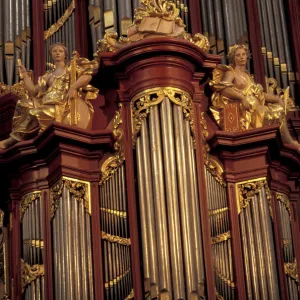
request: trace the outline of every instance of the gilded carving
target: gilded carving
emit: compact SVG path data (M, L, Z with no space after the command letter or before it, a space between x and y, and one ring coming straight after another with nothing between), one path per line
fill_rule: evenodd
M116 153L106 159L103 163L101 167L101 178L99 184L102 185L116 172L123 163L125 159L124 154L123 133L122 122L122 104L119 104L119 109L116 113L113 124L113 134L115 141L114 145L114 149Z
M225 276L220 272L217 270L215 270L216 275L225 283L230 287L233 288L235 288L235 283L233 282L228 278L225 277L227 276Z
M23 198L22 196L21 205L21 222L25 212L28 208L34 201L42 199L41 198L41 193L38 191L27 194Z
M60 199L62 196L63 187L66 187L69 191L72 196L78 201L83 203L86 212L90 213L90 190L89 183L87 182L71 178L64 177L58 181L50 190L51 196L51 218L55 217L55 213L58 208Z
M217 209L209 210L209 216L212 216L220 214L225 212L228 211L228 207L225 207Z
M102 231L102 239L105 240L106 240L112 243L117 243L121 245L128 246L132 245L131 244L131 242L129 238L125 238L114 235L111 235Z
M297 264L296 259L295 257L294 262L290 263L285 263L284 266L285 274L296 281L299 285L299 277L297 271Z
M12 86L6 85L0 82L0 96L2 96L6 94L11 93L23 99L28 99L29 97L29 95L27 89L26 90L24 82L22 79L21 81L17 83Z
M34 281L38 278L44 276L44 265L35 265L31 266L23 261L22 259L21 261L21 270L22 288L22 294L24 291L26 286L30 284L30 283Z
M180 89L171 87L165 87L163 88L155 88L146 90L139 94L134 97L131 103L132 116L133 136L133 143L135 144L137 136L140 131L142 124L143 120L146 119L152 107L159 104L167 97L175 104L182 107L185 118L189 121L193 137L195 132L194 125L194 113L192 104L192 100L190 95L184 91Z
M241 210L247 207L252 199L257 194L264 188L265 190L266 195L266 199L268 202L269 208L269 212L272 219L273 219L272 211L271 196L268 184L265 178L261 179L251 180L241 183L237 183L238 199L239 203L238 204L239 210Z
M212 244L215 244L220 243L226 241L231 238L231 234L229 230L228 232L223 233L211 238L212 242Z
M29 245L29 246L43 249L44 247L44 241L42 240L36 240L26 239L28 240L23 240L23 244Z
M125 300L134 299L134 290L132 289L130 293L125 299Z
M50 189L51 201L51 217L52 219L55 215L56 211L57 210L59 205L59 201L62 196L63 184L62 180L61 179Z
M127 213L126 211L122 211L110 209L108 208L100 207L100 210L107 213L123 218L126 218L127 217Z
M46 40L49 38L56 32L61 28L71 15L73 11L75 8L75 0L72 0L71 4L69 6L66 10L62 17L54 24L48 29L49 30L44 31L44 40Z
M280 193L276 193L276 199L282 203L288 212L289 215L291 215L290 203L289 198L285 195Z
M134 21L128 28L127 37L120 37L118 40L118 35L114 32L106 33L103 39L97 42L98 48L96 53L96 57L100 52L107 51L116 51L131 43L144 39L158 37L171 37L186 40L195 45L204 51L208 51L210 47L208 40L204 35L198 33L193 37L185 31L185 26L179 15L180 11L176 6L176 4L166 0L140 0L140 6L135 10Z

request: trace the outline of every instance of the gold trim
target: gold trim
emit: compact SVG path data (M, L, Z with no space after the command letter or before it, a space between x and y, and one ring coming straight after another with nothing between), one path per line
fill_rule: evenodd
M267 52L267 58L270 60L272 60L273 56L272 52L268 51Z
M117 243L121 245L130 246L131 244L131 240L129 238L125 238L114 235L112 235L102 231L102 239L105 240L106 240L112 243Z
M23 240L23 244L26 245L31 245L29 246L39 248L43 249L44 247L44 241L42 240L37 240L25 239L27 240Z
M20 218L21 222L24 215L29 206L36 200L40 200L41 198L41 192L39 191L35 191L30 193L22 197L21 204L21 213Z
M134 290L132 289L130 293L125 299L126 300L134 299Z
M226 241L231 238L231 232L229 231L224 233L223 233L211 238L212 243L213 245L216 244Z
M285 63L283 63L279 66L281 66L281 72L287 72L287 64Z
M75 0L72 0L71 4L70 5L66 10L64 14L56 23L51 26L48 30L44 31L44 40L46 40L49 38L62 27L67 20L71 15L73 11L75 8Z
M282 203L285 207L288 212L288 213L291 217L290 201L287 195L280 193L276 193L276 199Z
M208 172L215 178L218 183L224 187L226 187L226 183L224 179L224 170L222 166L214 157L207 153L205 155L205 166Z
M271 197L269 188L265 177L264 177L262 178L253 179L241 182L235 184L236 190L237 201L238 213L240 213L243 209L247 207L250 202L252 198L255 194L259 193L260 189L263 187L265 188L267 200L269 205L270 215L273 220L272 210Z
M0 96L10 93L14 94L20 97L21 98L28 99L29 97L28 91L25 87L24 81L22 79L21 81L17 83L12 86L6 85L5 84L0 82ZM30 75L31 77L31 74Z
M227 277L222 274L222 273L215 269L215 272L218 277L226 284L230 287L234 289L235 287L235 283L228 278L225 278Z
M286 263L284 264L284 268L285 274L297 282L298 286L299 284L299 277L297 271L297 263L296 258L294 258L294 262L290 263Z
M4 218L5 214L4 211L3 212L0 208L0 228L4 226Z
M131 272L131 268L130 268L127 270L122 274L121 274L112 280L104 282L106 283L104 284L106 289L113 288L114 285L118 284L118 282L122 280L125 276Z
M109 179L111 178L111 177L122 165L125 159L124 150L124 145L123 136L124 136L122 124L123 124L122 119L122 104L119 104L119 109L116 113L113 122L113 134L115 141L114 145L114 149L116 152L115 154L107 158L103 163L101 167L101 178L99 184L102 185Z
M195 136L194 119L194 114L192 102L192 97L188 93L181 89L173 87L157 87L155 88L147 89L144 91L139 93L132 98L131 105L132 124L133 140L133 146L135 146L136 140L141 128L143 120L146 119L152 107L157 105L161 103L167 96L170 101L179 106L182 107L185 118L189 121L193 137Z
M38 278L44 276L44 265L35 265L31 266L23 261L22 259L21 262L21 270L22 288L22 293L24 293L25 287Z
M108 208L100 207L100 211L103 211L107 213L115 215L122 218L127 218L127 212L125 211L113 210Z
M274 63L274 67L275 65L276 67L280 65L279 58L278 57L274 57L273 59Z
M74 196L75 200L80 201L78 202L83 202L85 210L87 213L91 214L91 197L90 184L89 182L76 179L63 176L50 190L51 196L51 219L54 218L56 211L57 210L59 205L59 201L62 195L62 191L64 186L68 189L70 193Z
M283 248L288 248L290 244L291 246L292 244L292 239L284 239L282 240L283 246Z
M267 51L266 52L266 47L263 47L261 48L262 54L266 55Z
M228 207L224 207L222 208L209 210L209 215L210 217L216 215L223 213L229 210L229 209Z

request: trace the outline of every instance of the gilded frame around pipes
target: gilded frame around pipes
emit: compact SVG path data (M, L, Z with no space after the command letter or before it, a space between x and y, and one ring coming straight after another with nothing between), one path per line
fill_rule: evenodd
M21 210L20 217L21 223L24 215L24 214L32 202L36 201L37 200L41 200L41 192L39 191L33 191L35 192L31 192L23 196L21 200Z
M71 15L73 11L75 8L75 0L72 0L71 4L70 5L66 10L64 14L56 23L51 26L48 30L44 31L44 40L46 40L49 38L62 27L67 20Z
M139 133L141 129L142 123L147 117L151 110L151 108L159 104L167 97L168 97L170 101L179 106L182 107L185 119L189 121L190 127L194 139L195 133L194 118L194 114L192 102L192 97L188 93L181 89L173 87L157 87L155 88L147 89L135 95L131 101L131 110L132 126L133 142L133 146L135 146L136 140Z
M115 140L114 147L115 153L107 158L102 164L100 170L101 178L99 184L102 185L118 170L123 163L125 159L124 152L124 143L123 138L124 136L122 124L123 124L122 117L122 112L123 108L122 104L119 104L119 109L116 113L114 117L113 124L113 136Z
M268 185L267 181L265 177L262 178L258 178L236 183L235 185L237 202L238 213L240 214L242 210L248 206L251 200L254 195L259 193L260 190L264 187L266 192L266 196L268 203L270 215L273 220L272 208L270 191Z
M62 192L64 185L74 197L76 201L83 202L84 207L86 212L91 215L91 193L90 182L84 181L77 179L63 176L50 190L51 198L50 202L51 204L51 218L54 218L56 211L58 208L60 199L62 196Z
M284 264L284 268L285 274L297 282L297 283L299 287L299 278L297 270L297 262L295 257L294 262L290 263L286 263Z
M276 199L282 203L288 212L289 216L291 216L290 201L288 196L284 194L280 193L277 192L276 195Z
M44 276L44 265L35 265L31 266L23 261L22 259L21 261L21 273L22 289L22 293L24 293L26 286L30 284L30 283L34 281L38 278Z

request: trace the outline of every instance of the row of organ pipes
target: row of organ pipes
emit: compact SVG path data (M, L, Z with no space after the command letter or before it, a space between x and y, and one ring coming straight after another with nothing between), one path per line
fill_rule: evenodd
M104 37L105 32L115 31L121 36L127 36L127 30L129 25L133 22L134 10L140 6L140 0L89 0L89 23L91 32L93 47L94 52L97 46L97 41ZM180 11L180 16L183 20L186 25L186 30L189 31L188 3L188 0L172 0Z
M114 172L110 178L100 183L100 208L101 224L102 238L103 268L105 284L105 300L111 300L126 299L133 291L131 270L130 247L130 238L129 234L128 221L125 174L125 168L124 163Z
M29 70L31 62L30 54L31 50L31 7L30 0L5 0L0 2L0 82L4 82L11 85L18 81L19 77L17 67L17 59L20 59L26 67Z
M53 67L51 55L50 51L50 46L56 43L63 43L68 50L68 58L70 59L73 51L75 50L75 9L75 0L64 0L50 1L44 0L44 12L45 50L46 66L47 70L51 70ZM54 32L47 34L51 26L55 28ZM64 22L58 22L59 20ZM56 26L60 23L60 26Z

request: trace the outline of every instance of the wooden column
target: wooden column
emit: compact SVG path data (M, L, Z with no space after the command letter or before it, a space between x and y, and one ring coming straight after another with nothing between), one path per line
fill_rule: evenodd
M33 63L34 77L34 81L37 82L39 76L43 75L45 72L45 65L44 42L44 28L43 5L43 0L32 0L31 4L32 10L32 25L33 33L32 37L33 37L32 43L33 47Z
M191 32L193 35L197 33L202 33L201 14L201 7L200 5L201 1L205 1L203 0L190 0L188 9L189 9L190 20L191 26Z
M253 65L255 77L255 81L261 84L266 88L265 75L264 64L263 57L261 49L262 47L262 43L260 34L259 13L257 4L257 0L246 0L246 7L248 23L248 29L251 48L252 55L253 59Z
M88 21L87 16L88 2L85 0L75 0L75 31L76 49L82 57L88 57L88 32L87 25Z

